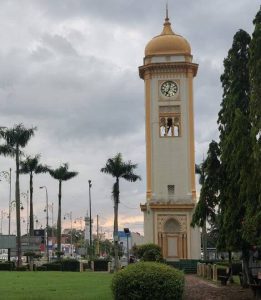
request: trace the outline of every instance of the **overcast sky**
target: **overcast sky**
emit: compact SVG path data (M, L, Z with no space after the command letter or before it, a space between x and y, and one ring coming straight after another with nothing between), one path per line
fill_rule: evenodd
M161 32L165 14L165 1L142 0L0 0L0 125L9 127L22 122L26 127L37 126L37 132L25 149L26 154L32 155L40 153L42 162L55 168L67 161L71 170L79 171L79 176L63 184L62 207L62 215L72 211L73 219L84 217L88 208L88 178L93 182L92 193L93 215L99 214L102 231L112 232L113 205L111 195L113 180L110 176L99 172L109 158L121 151L125 160L131 160L138 164L137 172L143 179L138 183L120 182L121 202L119 211L120 228L128 227L133 231L143 232L143 218L138 204L145 202L146 183L145 170L144 86L138 75L138 66L142 65L145 46L150 39ZM233 36L240 27L252 34L253 28L252 21L260 5L259 0L196 0L169 0L169 14L173 30L182 35L190 42L195 62L200 64L194 87L196 161L200 163L211 139L218 139L216 120L222 94L221 84L219 79L223 69L223 60L232 43ZM50 203L54 202L54 223L57 218L57 204L58 182L47 175L36 175L34 182L35 193L34 200L35 213L41 224L45 227L45 193L38 186L47 185ZM8 184L3 178L0 184L0 210L8 211ZM0 156L0 171L15 167L13 160ZM21 175L21 192L27 192L29 185L29 179L27 175ZM3 220L3 233L7 234L7 220L6 216ZM11 232L15 232L14 211ZM80 221L73 225L80 227ZM64 226L68 226L68 221L64 221ZM26 211L21 214L26 218Z

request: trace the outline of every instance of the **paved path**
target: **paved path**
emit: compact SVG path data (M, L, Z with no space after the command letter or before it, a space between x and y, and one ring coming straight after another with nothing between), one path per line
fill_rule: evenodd
M184 296L184 300L249 300L253 299L252 292L250 289L243 289L239 286L234 284L233 285L221 286L202 279L195 275L186 275L185 291Z

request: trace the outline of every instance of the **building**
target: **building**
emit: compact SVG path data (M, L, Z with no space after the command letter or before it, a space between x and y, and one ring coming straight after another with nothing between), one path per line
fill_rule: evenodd
M130 230L129 234L127 234L123 231L118 231L119 244L122 246L122 249L125 256L127 256L128 252L128 250L130 251L134 245L139 246L144 244L144 238L140 233L136 232L131 232Z
M156 243L162 247L164 258L170 261L186 258L200 259L200 237L199 228L192 229L190 225L196 202L195 173L194 142L193 84L193 79L197 73L198 65L192 62L191 48L187 40L173 31L168 16L168 9L167 11L162 33L151 40L146 46L143 64L139 69L139 75L144 80L145 90L146 170L147 184L146 203L140 206L144 216L144 227L145 243Z

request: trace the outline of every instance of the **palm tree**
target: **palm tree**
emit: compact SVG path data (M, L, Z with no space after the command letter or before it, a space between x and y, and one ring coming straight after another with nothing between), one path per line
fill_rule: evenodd
M34 236L34 227L33 208L33 175L36 174L45 173L49 170L48 166L39 163L40 159L40 155L38 154L33 157L29 156L26 157L25 160L20 161L20 174L29 174L30 178L30 224L29 228L30 236Z
M50 168L49 173L53 178L58 180L59 182L58 204L58 210L57 229L57 249L58 257L60 257L61 253L61 207L62 187L62 182L65 181L69 180L74 177L78 175L78 172L72 171L68 171L69 166L68 166L67 162L56 169L51 169Z
M20 172L19 171L20 157L22 154L20 148L24 148L28 143L30 139L34 134L36 127L29 128L29 129L25 128L23 124L18 124L11 128L7 128L1 129L1 135L6 142L6 147L9 148L9 153L12 153L15 158L16 166L16 173L15 192L16 210L17 232L17 258L18 256L17 265L20 266L21 264L21 235L20 212L20 189L19 176Z
M120 192L119 191L119 182L120 178L124 179L131 182L136 182L137 180L141 180L141 177L132 172L137 168L137 164L132 164L132 161L124 162L121 153L118 153L115 157L108 159L104 168L101 169L101 172L108 174L117 179L113 185L112 193L113 197L114 205L114 238L115 260L115 266L116 272L119 268L118 247L118 214L119 196Z
M0 147L0 155L7 156L11 156L12 158L15 154L13 147L12 147L9 145L5 143L6 144L1 144ZM0 138L4 138L4 134L6 127L4 127L0 126Z

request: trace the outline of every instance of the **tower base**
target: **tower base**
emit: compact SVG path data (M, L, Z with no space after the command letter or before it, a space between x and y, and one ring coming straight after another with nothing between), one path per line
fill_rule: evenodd
M141 205L141 209L144 214L144 235L146 243L153 243L158 245L162 248L163 258L169 261L174 261L182 259L200 259L201 255L201 251L200 232L198 227L192 228L190 225L195 205L194 203L164 203L148 201L147 204Z

